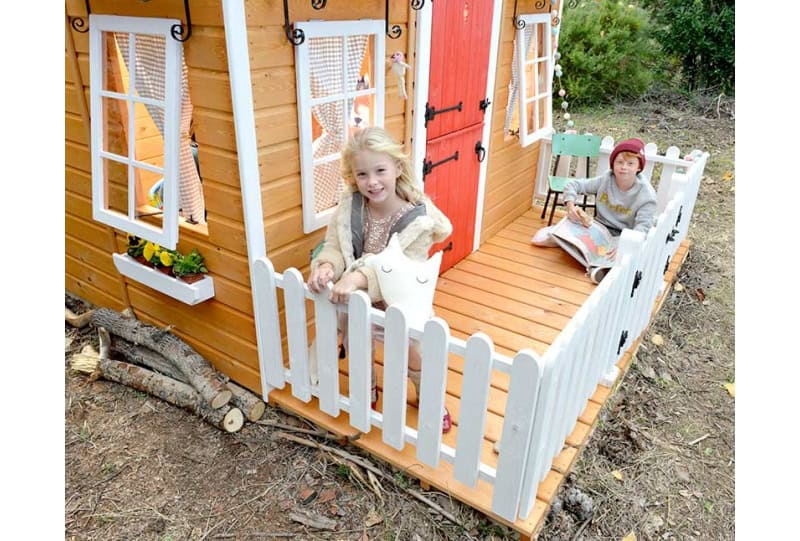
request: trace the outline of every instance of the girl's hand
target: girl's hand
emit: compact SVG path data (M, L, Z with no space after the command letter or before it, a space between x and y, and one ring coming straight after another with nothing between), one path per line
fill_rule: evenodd
M616 247L608 250L607 254L606 252L606 257L611 260L614 260L616 256L617 249Z
M367 280L365 275L357 271L347 274L334 285L329 296L330 301L337 304L343 304L348 302L350 296L354 291L367 288Z
M319 293L326 289L328 283L333 282L334 275L333 266L329 263L326 262L319 265L310 275L307 284L310 290L315 293Z

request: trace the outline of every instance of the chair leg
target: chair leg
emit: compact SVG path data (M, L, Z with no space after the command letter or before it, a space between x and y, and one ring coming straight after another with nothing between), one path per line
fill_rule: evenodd
M554 196L553 205L550 214L548 222L549 227L552 223L553 219L555 210L558 205L558 198L559 192L554 192Z
M550 188L548 188L548 191L544 205L542 213L540 219L544 219L546 214L548 205L550 200L550 197L552 192Z
M584 212L586 211L587 205L587 194L584 194L583 197L583 202L581 206Z

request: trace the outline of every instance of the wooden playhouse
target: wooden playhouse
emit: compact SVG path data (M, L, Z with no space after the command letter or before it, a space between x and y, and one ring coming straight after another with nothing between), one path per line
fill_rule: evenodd
M563 5L544 1L484 1L166 0L139 1L67 0L65 21L66 289L94 304L120 310L130 307L141 321L168 326L232 380L309 419L519 531L523 537L536 536L554 494L589 435L601 407L628 362L688 248L686 234L707 154L684 161L673 146L660 156L655 145L647 145L648 171L658 189L658 221L647 235L624 233L616 266L597 287L581 266L559 250L532 248L527 239L538 228L550 159L553 66ZM351 132L367 125L382 125L406 145L424 188L453 222L454 234L438 248L446 249L435 299L436 316L422 328L408 327L401 309L373 310L364 296L356 293L347 308L351 328L347 359L337 358L336 307L308 292L303 285L311 250L320 240L337 197L339 148ZM196 247L206 258L208 277L190 284L140 264L126 254L129 234L187 253ZM408 404L406 342L409 334L423 341L423 373L418 406ZM377 359L382 401L371 411L368 396L372 355ZM312 387L308 374L308 344L317 337L320 381ZM373 352L367 336L372 323L386 327L386 344ZM391 55L403 51L408 67L402 80L389 67ZM441 435L441 405L445 402L456 424L451 432ZM606 137L596 167L605 170L613 141Z

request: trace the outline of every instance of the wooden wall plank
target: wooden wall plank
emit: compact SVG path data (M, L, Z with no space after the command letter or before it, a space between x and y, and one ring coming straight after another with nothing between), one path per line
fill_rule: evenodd
M265 217L269 217L295 207L300 208L302 203L302 194L300 177L297 175L292 175L264 185L262 189L262 206Z
M65 214L65 231L66 237L71 237L91 246L96 249L107 253L111 262L111 256L112 246L111 237L106 228L83 220L70 214ZM78 252L73 252L68 244L65 252L78 258Z
M107 232L100 230L106 240L104 247L99 242L100 239L95 238L83 239L92 242L92 244L77 239L68 234L65 238L65 251L68 257L76 260L91 268L101 271L111 277L113 282L112 287L119 287L117 277L118 273L112 259L111 253L107 250L108 240L109 237Z
M129 288L129 295L136 311L142 311L169 324L174 325L176 329L193 337L197 341L211 345L218 344L230 355L237 359L257 359L254 324L252 318L231 309L212 299L190 307L187 305L179 306L180 302L144 286L134 283Z
M192 67L189 71L189 90L193 106L205 109L210 109L232 113L232 100L230 90L229 76L227 72L221 72Z
M213 180L204 177L203 190L206 208L215 215L221 216L243 224L243 211L241 191L221 184Z
M280 66L267 69L252 70L251 75L253 87L253 98L255 110L282 105L296 104L297 93L296 88L296 78L293 66Z
M119 311L123 311L126 307L120 299L107 291L101 290L77 276L70 275L67 271L65 275L65 289L71 293L88 302L97 306L107 307ZM117 286L116 291L121 290Z
M90 199L91 197L91 178L88 172L72 168L73 167L65 167L65 186L67 190Z
M120 291L119 278L115 275L106 273L91 265L84 263L79 259L68 254L65 254L65 265L66 273L85 283L90 285L107 294Z
M206 27L194 27L192 37L186 44L184 50L184 59L188 69L199 68L220 72L228 73L227 52L223 27Z
M91 163L90 154L88 146L82 144L78 144L69 141L65 141L65 164L79 170L89 173L91 173Z
M271 249L275 249L288 244L304 236L302 223L303 223L302 211L298 206L283 213L272 216L265 223L266 240Z
M208 241L212 244L242 255L247 256L247 246L245 232L243 223L230 220L221 216L215 216L209 208L208 219Z
M293 105L274 107L257 111L255 115L256 127L256 143L259 148L280 143L296 140L298 136L296 108ZM207 144L214 147L234 152L236 151L235 130L233 116L229 113L206 109L195 108L193 117L195 122L195 132L197 141L201 145Z
M120 2L116 0L93 0L90 5L93 14L103 14L137 16L142 17L175 18L184 19L184 8L182 0L161 0L157 2ZM193 25L222 25L222 13L220 0L192 0L190 6ZM84 17L86 13L86 3L82 0L65 0L67 15Z
M299 178L300 166L300 157L299 142L296 140L290 140L265 148L260 148L258 152L260 179L264 183L294 174Z

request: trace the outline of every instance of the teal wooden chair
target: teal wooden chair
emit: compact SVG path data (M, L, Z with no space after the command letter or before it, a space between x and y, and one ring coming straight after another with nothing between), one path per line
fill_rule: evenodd
M548 191L541 218L545 217L551 196L553 196L553 203L548 222L551 226L556 207L565 203L557 201L567 182L576 178L590 178L590 162L599 156L601 141L601 136L569 134L553 134L551 155L555 157L552 174L548 176ZM581 175L576 169L575 176L556 176L562 155L578 158L585 158L585 174ZM586 193L580 206L585 210L589 208L595 208L595 204L588 204Z

